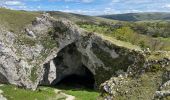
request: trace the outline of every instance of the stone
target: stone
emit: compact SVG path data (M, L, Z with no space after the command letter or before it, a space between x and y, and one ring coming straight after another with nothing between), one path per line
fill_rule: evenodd
M159 98L160 99L165 97L170 96L170 91L156 91L155 96L154 94L154 98Z
M35 35L32 30L31 32L27 27L25 30L28 36L35 38L37 37Z

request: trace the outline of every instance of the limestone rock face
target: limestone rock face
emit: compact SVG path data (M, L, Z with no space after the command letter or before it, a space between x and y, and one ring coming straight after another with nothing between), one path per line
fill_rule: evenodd
M28 62L23 59L20 58L16 53L17 50L15 49L14 45L15 37L13 33L6 31L4 30L6 29L1 29L0 48L0 82L3 83L8 83L16 85L21 86L28 88L36 88L37 84L33 84L32 81L29 80L29 76L30 70L32 67L32 66L28 64Z
M52 33L51 33L58 45L58 46L57 50L49 54L44 63L44 72L42 80L40 83L43 85L54 85L60 81L64 78L70 75L74 74L78 75L82 75L86 74L85 68L86 68L93 74L95 81L95 86L99 86L100 84L108 79L112 76L117 75L117 71L121 70L126 72L127 71L129 66L132 65L136 64L137 65L144 62L144 58L142 54L138 51L133 50L122 47L110 42L110 41L106 40L94 33L89 33L79 28L75 25L70 22L71 21L61 20L56 20L54 21L50 21L54 23L53 24L54 28ZM52 70L56 70L57 71L52 71ZM53 62L53 64L50 63Z
M101 83L102 83L114 76L115 77L120 77L135 76L137 77L139 73L143 73L143 70L140 70L141 67L146 67L145 64L146 61L145 56L142 51L138 50L129 49L123 46L118 45L115 43L103 38L95 33L89 33L75 25L71 22L66 20L61 20L55 19L51 17L47 14L44 14L40 17L36 18L36 20L26 27L27 34L16 34L10 32L2 26L0 26L0 83L8 83L27 88L35 90L38 85L54 85L61 81L64 78L70 75L76 74L81 76L89 74L89 72L93 75L95 82L95 86L99 87ZM123 79L117 80L122 82L114 83L117 84L122 84ZM111 90L105 86L106 92Z

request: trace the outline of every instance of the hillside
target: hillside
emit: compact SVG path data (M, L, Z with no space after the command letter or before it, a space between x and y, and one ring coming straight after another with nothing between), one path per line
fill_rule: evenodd
M146 21L161 20L170 20L170 13L166 13L160 12L151 13L147 12L149 13L134 13L120 14L106 15L99 16L99 17L111 19L115 20L126 21Z
M72 13L68 13L57 11L47 11L47 13L48 13L55 18L64 18L70 20L74 22L90 22L97 23L104 22L111 23L118 22L116 20L112 20L99 17L91 16L76 14Z

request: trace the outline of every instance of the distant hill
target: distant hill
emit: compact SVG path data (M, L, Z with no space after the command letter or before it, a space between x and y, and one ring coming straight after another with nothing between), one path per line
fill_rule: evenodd
M83 15L71 13L62 12L58 11L48 11L48 13L52 16L56 18L65 18L74 22L83 22L81 21L90 22L114 22L116 21L104 18L92 16Z
M150 21L155 20L170 20L170 13L161 12L157 12L151 13L147 12L149 13L134 13L120 14L106 15L102 15L98 17L100 17L110 19L124 21L148 21L152 20Z

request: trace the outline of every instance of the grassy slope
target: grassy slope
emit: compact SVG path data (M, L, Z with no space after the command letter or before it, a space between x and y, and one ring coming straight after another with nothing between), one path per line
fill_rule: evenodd
M0 89L1 90L3 91L3 96L7 98L9 100L62 100L66 97L62 95L61 94L57 94L55 93L53 88L44 87L40 87L38 90L34 91L22 89L16 87L11 85L3 85L5 86L1 86Z
M132 13L122 14L108 15L103 15L99 17L101 17L111 19L125 21L142 21L146 20L144 21L151 20L170 20L170 13L162 13L156 12L158 13Z
M11 10L3 8L0 8L0 24L2 24L11 31L15 32L16 33L20 32L23 27L28 24L32 22L35 18L36 17L40 15L41 14L33 12L19 11Z
M105 40L107 40L114 44L118 46L123 47L130 49L141 50L141 48L139 46L135 45L134 45L131 43L118 40L116 38L112 37L109 35L104 35L102 32L101 34L97 33L95 34L100 36Z
M57 95L54 91L55 87L51 88L52 87L41 87L43 86L39 87L36 91L27 90L19 88L15 86L9 85L2 85L4 86L0 86L0 90L1 90L4 92L2 93L4 97L5 97L9 100L65 100L66 97L63 95L59 93L63 92L70 95L75 96L76 100L96 100L96 98L99 98L99 92L89 89L83 88L74 88L66 86L60 86L56 88L62 91L60 92L57 93Z
M101 26L95 25L88 25L84 24L79 26L91 32L96 32L101 35L104 39L111 40L113 44L114 43L115 43L119 46L121 46L131 49L140 49L139 46L144 46L144 48L150 47L149 48L152 50L161 50L170 51L170 38L153 38L146 35L139 34L130 29L131 28L126 27L114 30L112 30L108 27Z

